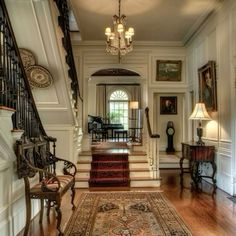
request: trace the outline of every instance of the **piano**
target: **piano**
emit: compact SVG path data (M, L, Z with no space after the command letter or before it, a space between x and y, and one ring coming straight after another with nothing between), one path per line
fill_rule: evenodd
M114 138L114 130L120 129L124 129L124 126L121 124L103 124L102 126L102 130L103 129L108 131L108 136L109 134L109 130L111 130L111 138Z
M97 116L88 115L88 133L90 133L94 130L98 130L99 129L103 130L107 130L108 132L109 137L114 138L114 130L120 129L124 129L124 126L121 124L113 124L109 123L107 124L103 123L103 121L101 117Z

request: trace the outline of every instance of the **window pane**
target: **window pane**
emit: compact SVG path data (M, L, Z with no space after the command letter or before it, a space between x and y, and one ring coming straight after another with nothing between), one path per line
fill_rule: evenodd
M111 94L109 102L109 114L110 122L113 123L119 123L123 124L125 130L126 129L127 131L128 127L128 96L126 92L121 90L116 90Z

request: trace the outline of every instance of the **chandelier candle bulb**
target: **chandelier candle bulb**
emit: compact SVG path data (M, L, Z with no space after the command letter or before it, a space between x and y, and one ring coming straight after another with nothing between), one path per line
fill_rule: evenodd
M110 36L111 34L111 28L109 27L107 27L105 31L105 35Z
M120 24L122 23L118 24L117 30L120 34L121 33L124 31L124 28L122 24Z

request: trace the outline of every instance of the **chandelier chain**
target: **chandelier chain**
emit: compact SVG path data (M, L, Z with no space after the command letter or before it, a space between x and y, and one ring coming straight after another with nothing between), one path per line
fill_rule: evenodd
M119 19L120 17L121 5L121 0L119 0Z

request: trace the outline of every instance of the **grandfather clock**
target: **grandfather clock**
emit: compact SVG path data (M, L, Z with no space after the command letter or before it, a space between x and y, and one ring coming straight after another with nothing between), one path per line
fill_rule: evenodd
M168 121L166 131L168 142L167 145L166 152L169 153L175 152L175 150L173 146L173 137L175 133L174 125L172 121Z

